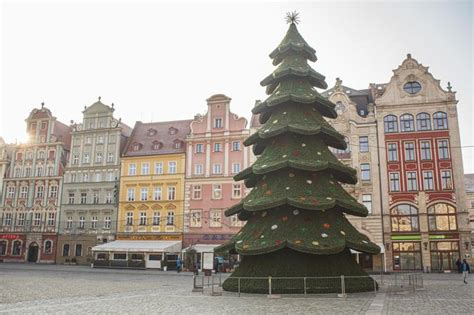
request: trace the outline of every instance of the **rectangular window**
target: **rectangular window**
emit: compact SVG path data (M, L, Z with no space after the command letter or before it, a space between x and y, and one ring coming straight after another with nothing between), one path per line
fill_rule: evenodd
M5 213L4 221L4 225L9 226L11 226L12 222L12 213Z
M149 175L149 163L142 163L141 175Z
M106 216L105 218L104 216L104 229L110 229L111 227L111 218L110 216Z
M191 210L191 215L190 226L193 227L201 227L202 225L202 210Z
M155 201L159 201L162 200L162 187L154 187L153 198Z
M162 162L159 162L155 163L155 174L163 174L163 164Z
M176 187L172 186L171 186L169 187L168 188L168 200L175 200L176 196Z
M434 190L434 186L433 173L432 171L424 171L423 174L423 180L424 190Z
M221 164L217 163L215 164L213 164L213 174L221 174L222 172Z
M400 191L400 184L399 173L390 173L390 191L392 192L396 192Z
M222 118L215 118L214 121L214 128L219 129L223 127L222 122L223 124Z
M86 164L90 162L90 157L89 153L84 153L83 158L83 163Z
M144 187L146 188L141 188L140 199L142 201L147 201L148 197L148 188Z
M99 202L99 192L93 192L93 202L94 204L98 204Z
M91 224L91 228L93 229L97 229L97 227L98 217L96 216L92 216Z
M193 185L192 187L193 191L193 195L192 193L193 199L201 199L202 197L202 190L201 185Z
M161 217L160 212L154 212L153 215L153 225L155 226L159 226L160 224L160 219Z
M43 167L37 167L37 175L35 175L39 177L43 176Z
M127 259L127 255L124 253L114 253L113 256L113 260L125 260Z
M431 145L429 141L423 141L420 143L421 149L421 159L424 160L431 160Z
M407 172L407 190L410 191L416 191L417 189L417 179L416 172Z
M55 224L55 213L49 212L51 213L48 213L47 225L50 226L54 226Z
M103 154L101 152L97 152L99 153L96 153L96 163L102 163L103 158Z
M87 202L87 194L86 192L82 192L81 195L81 204L86 204Z
M110 163L114 162L114 154L112 153L108 153L107 158L107 162Z
M203 165L201 164L195 164L195 175L202 175L203 173Z
M413 142L406 142L404 143L405 153L405 160L408 161L414 161L415 159L415 146Z
M41 213L34 213L33 226L40 226L41 222Z
M75 165L79 164L79 156L77 155L73 155L72 162L73 165Z
M7 198L13 199L15 196L15 187L13 186L9 186L7 190Z
M139 225L144 226L148 225L147 224L147 217L146 212L140 212L139 223Z
M363 194L362 197L362 201L363 205L367 208L369 214L373 213L372 212L372 198L371 194Z
M89 180L89 174L88 173L84 173L83 176L83 182L88 182Z
M241 198L242 193L241 184L233 184L232 193L232 198L236 199Z
M368 152L369 150L368 136L360 136L359 139L359 148L360 152Z
M91 144L92 142L92 137L86 137L85 142L87 144Z
M129 226L133 225L133 212L127 212L126 223L127 226Z
M134 201L135 199L135 188L128 188L127 193L127 197L128 201Z
M78 228L80 229L84 229L85 227L85 218L84 216L80 216L79 219L79 224Z
M213 191L212 198L215 199L221 199L222 197L222 188L221 184L213 184Z
M451 172L450 170L441 170L441 177L442 189L453 189L452 181Z
M220 227L222 226L221 221L221 216L222 212L221 209L211 209L210 212L210 226L213 227Z
M370 169L370 165L367 163L362 163L364 164L360 164L361 170L361 179L364 181L370 181L371 177Z
M136 165L134 164L129 164L128 171L128 175L131 176L136 175Z
M167 225L169 226L173 226L174 224L174 212L172 211L168 211L167 218Z
M44 194L44 186L37 186L36 191L36 198L43 198Z
M202 144L196 144L195 151L195 152L199 154L204 153L204 145Z
M214 152L222 152L222 144L220 143L214 143Z
M25 213L20 213L18 214L18 218L17 225L19 226L23 226L25 225L25 221L26 215Z
M69 217L67 217L66 225L66 229L71 229L73 224L73 219L70 215Z
M240 165L241 167L240 163L233 163L232 166L232 173L235 174L239 173L241 168Z
M20 193L19 198L23 198L24 199L28 197L28 186L21 186L20 191Z
M450 158L449 151L448 140L438 140L438 151L439 159L448 159Z
M398 145L395 143L389 143L388 146L388 161L390 162L394 161L398 161Z
M113 192L109 191L106 192L106 197L105 202L106 204L110 204L113 203Z
M82 256L82 244L76 244L75 249L75 256L78 257Z
M47 169L47 175L49 176L53 176L54 174L54 168L51 166L50 165Z
M241 149L241 145L240 141L233 141L232 144L232 151L240 151Z
M177 166L176 162L172 161L168 163L168 173L171 174L176 174L177 172Z
M240 227L244 225L244 221L242 221L238 219L238 215L232 215L230 218L231 222L231 226L234 227Z

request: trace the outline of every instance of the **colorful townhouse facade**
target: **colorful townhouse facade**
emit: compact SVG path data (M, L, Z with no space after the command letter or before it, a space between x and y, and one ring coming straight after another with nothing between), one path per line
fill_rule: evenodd
M180 121L149 123L137 122L134 127L122 154L116 241L96 246L92 249L95 256L95 266L130 266L152 268L172 267L182 249L184 226L184 202L186 137L189 133L190 119Z
M434 78L427 68L409 55L395 71L388 84L371 84L375 99L380 163L384 239L387 258L387 269L395 271L419 270L432 271L451 271L456 269L455 261L459 258L464 258L471 254L471 237L464 185L464 177L456 98L449 83L446 90L440 86L440 81Z
M115 240L118 213L117 208L118 204L117 199L120 174L120 158L121 152L132 129L114 117L114 105L109 106L102 103L99 96L98 101L84 109L82 122L72 124L71 139L71 150L65 171L62 193L58 240L57 263L65 263L88 264L92 263L92 246Z
M342 85L342 81L337 77L335 86L322 94L336 105L336 109L338 116L335 120L327 120L338 132L344 135L347 145L347 150L331 149L335 156L345 164L350 166L357 170L359 179L356 185L345 185L345 189L350 193L361 203L367 207L369 215L363 218L347 215L351 223L362 233L368 236L370 240L381 247L381 253L377 255L371 255L352 251L355 258L364 269L375 271L386 270L383 240L381 201L379 158L377 147L377 123L374 111L374 101L370 89L358 90Z
M249 135L246 119L231 112L230 107L231 98L221 94L216 94L207 99L207 112L203 115L198 114L190 124L190 133L186 139L186 166L184 239L183 246L194 248L198 253L198 260L201 252L212 250L212 248L230 239L244 224L235 216L228 218L223 214L225 210L241 200L247 191L243 182L235 182L232 177L249 166L251 152L251 148L243 146L243 142Z
M5 176L1 207L0 246L0 257L3 261L26 262L54 263L57 249L57 237L63 176L67 157L70 146L70 128L56 119L49 110L42 103L42 107L33 109L26 120L28 139L26 143L12 145L10 163Z

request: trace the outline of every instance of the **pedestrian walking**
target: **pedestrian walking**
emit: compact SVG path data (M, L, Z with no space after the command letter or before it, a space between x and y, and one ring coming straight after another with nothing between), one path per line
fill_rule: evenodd
M464 259L462 265L461 263L461 268L463 276L463 281L466 285L467 283L467 278L470 271L470 267L466 260L467 259Z
M456 262L457 270L458 268L458 273L462 273L461 268L462 263L460 258L458 258Z
M178 257L176 261L177 273L180 273L181 272L182 262L180 258Z

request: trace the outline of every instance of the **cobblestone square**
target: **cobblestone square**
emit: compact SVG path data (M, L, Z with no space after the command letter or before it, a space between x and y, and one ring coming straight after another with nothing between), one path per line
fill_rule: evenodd
M206 292L192 292L192 275L188 273L163 272L159 271L93 269L82 266L66 266L23 264L0 264L0 313L13 314L35 314L124 313L145 314L149 313L198 314L351 314L447 314L472 314L474 309L473 278L468 285L463 284L458 274L424 274L424 289L415 292L411 291L393 292L383 285L379 293L350 294L345 298L339 298L334 295L298 297L288 296L272 299L257 295L243 295L239 297L235 294L225 293L220 296L212 296ZM385 277L384 282L388 282L389 277Z

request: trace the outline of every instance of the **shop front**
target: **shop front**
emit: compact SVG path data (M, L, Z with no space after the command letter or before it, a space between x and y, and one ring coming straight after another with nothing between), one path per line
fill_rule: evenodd
M440 272L449 272L457 270L456 262L460 257L458 234L452 234L448 235L429 235L430 243L430 249L431 271Z
M157 241L153 240L119 240L112 242L99 245L92 248L93 258L93 267L116 268L129 268L156 269L171 270L176 268L176 261L180 255L182 247L181 241L177 241L161 240Z

